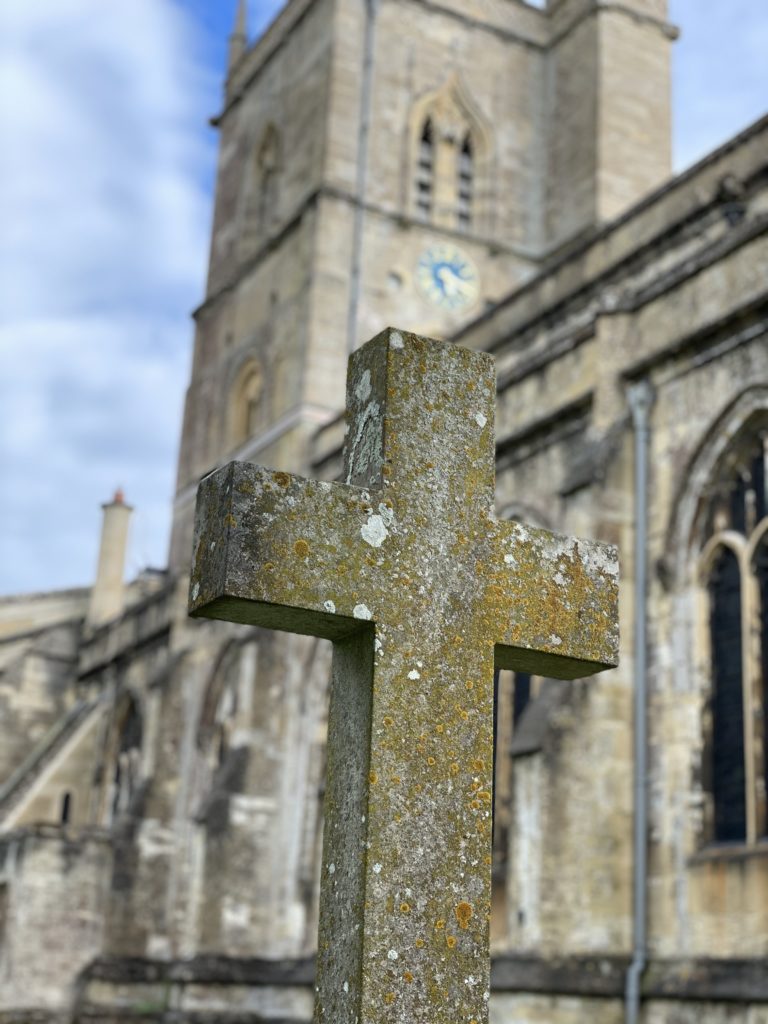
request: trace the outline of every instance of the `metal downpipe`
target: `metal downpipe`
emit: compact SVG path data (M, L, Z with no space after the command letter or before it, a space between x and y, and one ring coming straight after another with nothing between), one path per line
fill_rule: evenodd
M352 353L357 345L357 325L360 301L365 197L366 193L371 112L372 87L375 55L374 51L375 29L379 0L365 0L365 30L358 133L356 200L354 215L347 328L347 352Z
M634 562L635 572L634 605L634 816L633 843L633 937L632 960L626 976L625 1001L625 1024L637 1024L639 1019L642 976L647 962L647 831L648 809L647 780L647 587L648 483L649 417L654 398L651 382L643 381L629 388L628 397L634 430L635 480L634 508L635 530Z

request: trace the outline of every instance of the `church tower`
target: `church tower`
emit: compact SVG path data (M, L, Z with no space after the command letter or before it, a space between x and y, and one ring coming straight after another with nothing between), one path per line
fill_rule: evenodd
M605 6L592 0L549 0L544 10L522 1L289 0L259 40L248 46L245 2L238 3L223 108L216 120L221 142L206 298L197 311L193 370L186 403L170 559L171 569L183 573L189 558L195 490L200 476L234 457L311 474L309 439L342 410L347 354L391 321L434 337L449 337L534 275L547 259L632 203L669 174L669 48L674 33L666 23L666 0L634 0Z

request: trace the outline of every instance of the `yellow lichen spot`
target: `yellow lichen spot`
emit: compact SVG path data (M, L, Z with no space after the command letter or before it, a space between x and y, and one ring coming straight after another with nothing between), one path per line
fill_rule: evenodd
M383 720L383 723L385 727L389 727L393 725L394 719L390 716L385 716Z
M405 971L403 977L404 981L407 983L411 983L414 979L414 975L409 971Z
M438 919L435 924L436 931L437 930L441 930L445 928L446 922L444 919Z
M306 558L309 554L309 545L304 539L298 539L294 545L294 550L297 556L301 558Z
M484 863L487 865L491 865L492 863L492 856L490 855L486 855L484 859Z
M480 791L478 794L479 799L487 803L490 803L492 799L490 791Z
M410 905L406 902L402 902L400 906L400 911L405 914L409 913L411 909Z
M392 780L393 784L398 785L401 783L401 778L397 775L396 775L392 777Z
M467 691L471 691L474 687L474 682L470 680L466 682L465 687Z
M435 727L435 731L439 734L443 734L444 732L444 726L443 724L439 724Z
M473 770L478 772L483 771L485 767L485 762L481 759L477 759L473 761L472 766Z
M378 775L375 770L371 770L368 777L369 783L373 785L377 783L378 779Z
M234 528L237 526L237 522L234 517L229 513L224 520L225 525L230 528Z
M273 476L274 480L282 487L287 488L290 483L290 476L283 472L276 472Z
M415 942L415 946L420 949L425 947L425 943L424 939L420 938L417 938Z
M480 809L482 805L480 801L478 800L472 800L470 806L472 809L476 810Z
M431 756L427 758L427 764L430 766L434 766L436 762L434 757Z
M275 567L274 563L268 562L264 564L264 570L270 572L274 571Z
M390 1005L394 1003L395 999L395 992L388 992L383 996L385 1004Z
M467 902L462 900L456 907L454 911L460 928L466 930L473 913L473 907Z
M467 721L469 717L468 711L464 710L463 709L460 713L460 718L461 716L462 720Z
M477 781L473 781L470 787L472 791L476 791L480 789L481 783Z
M446 937L446 943L449 948L453 948L457 945L457 940L455 936L449 934Z
M382 469L382 474L386 477L387 477L391 476L392 470L390 466L388 465L384 465Z
M454 762L450 766L449 770L452 775L456 775L459 773L460 769L458 764Z

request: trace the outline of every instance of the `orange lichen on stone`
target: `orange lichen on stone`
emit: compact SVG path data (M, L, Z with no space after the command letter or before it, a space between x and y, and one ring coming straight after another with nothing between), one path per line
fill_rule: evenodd
M460 928L464 930L468 928L469 922L473 914L473 907L467 902L462 900L456 907L454 912Z

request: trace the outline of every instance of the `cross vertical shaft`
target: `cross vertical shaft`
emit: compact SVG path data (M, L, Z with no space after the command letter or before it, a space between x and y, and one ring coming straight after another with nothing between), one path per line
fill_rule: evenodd
M570 678L610 667L617 658L615 551L494 519L494 369L491 357L389 330L352 355L348 379L349 428L345 453L346 484L322 484L235 463L204 480L199 491L191 612L329 637L335 641L331 695L318 966L317 1024L372 1024L387 1021L486 1021L488 1003L494 664Z

